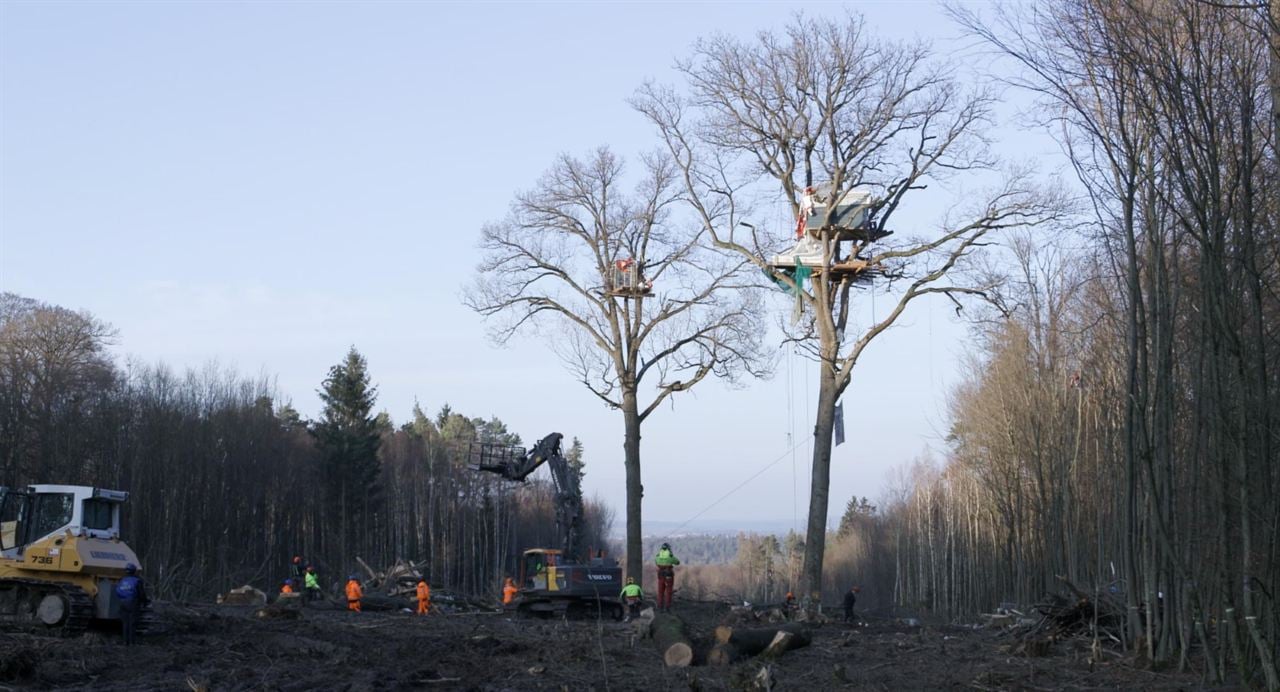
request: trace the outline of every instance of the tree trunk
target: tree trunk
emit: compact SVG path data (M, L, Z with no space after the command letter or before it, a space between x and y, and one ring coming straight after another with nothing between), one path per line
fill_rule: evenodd
M1268 41L1270 52L1270 60L1269 83L1272 102L1271 106L1273 122L1272 137L1275 150L1280 152L1280 2L1272 0L1269 5Z
M834 359L834 355L820 363L819 389L813 448L811 490L804 561L805 608L816 610L821 603L823 586L822 571L825 549L825 537L829 500L830 466L838 382L830 364Z
M623 412L625 428L624 449L624 459L626 474L626 576L634 577L637 584L643 586L642 510L643 487L641 481L640 458L640 419L635 391L626 391L623 396Z
M684 624L680 618L672 614L660 613L655 616L651 626L651 633L659 651L663 655L664 663L669 667L686 667L691 665L693 659L692 646L685 633Z

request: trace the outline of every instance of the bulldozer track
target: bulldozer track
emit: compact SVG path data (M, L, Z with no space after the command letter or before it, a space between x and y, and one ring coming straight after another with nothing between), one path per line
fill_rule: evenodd
M29 631L60 636L74 636L84 631L94 617L94 600L80 587L66 583L17 578L2 578L0 582L0 625L6 629ZM60 622L54 625L46 625L37 618L36 609L40 601L49 594L61 596L66 611Z

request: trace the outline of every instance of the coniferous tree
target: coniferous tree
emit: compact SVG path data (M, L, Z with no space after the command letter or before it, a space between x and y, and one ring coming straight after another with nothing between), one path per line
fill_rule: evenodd
M314 432L321 455L321 470L328 514L335 516L340 554L345 561L353 558L350 550L359 548L358 536L368 536L376 499L380 472L378 452L381 443L380 426L372 412L376 397L376 387L370 386L366 360L353 346L340 364L331 367L319 393L324 405L320 421L314 426Z
M565 457L569 464L570 468L577 477L579 501L582 497L582 482L585 477L584 447L581 441L574 436Z

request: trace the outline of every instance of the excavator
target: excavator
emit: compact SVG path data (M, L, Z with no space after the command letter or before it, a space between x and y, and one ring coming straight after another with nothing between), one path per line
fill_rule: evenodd
M521 446L473 443L469 456L471 469L498 474L509 481L522 482L544 464L549 467L556 495L556 524L562 540L560 548L530 548L523 552L519 567L520 595L516 602L517 615L525 616L560 617L609 617L620 620L624 609L617 599L622 586L622 570L616 559L606 557L601 553L587 555L583 545L583 506L578 476L561 453L562 434L552 432L527 451Z
M93 620L117 620L120 614L113 590L128 564L140 565L137 556L120 538L120 508L129 496L127 492L84 486L40 484L18 488L0 487L0 628L28 630L46 634L72 636L84 630ZM149 616L145 612L139 625L145 626Z

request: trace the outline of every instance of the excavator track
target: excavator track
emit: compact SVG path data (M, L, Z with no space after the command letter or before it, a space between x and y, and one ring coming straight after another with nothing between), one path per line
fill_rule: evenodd
M33 632L39 634L59 636L74 636L84 631L94 616L94 600L80 587L66 583L16 578L2 578L0 582L0 628Z

